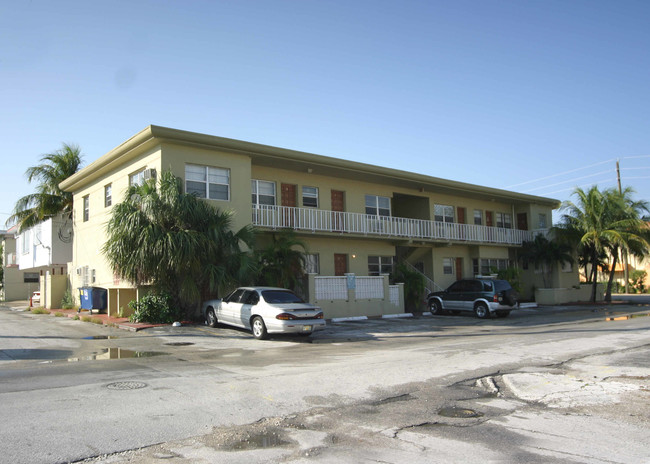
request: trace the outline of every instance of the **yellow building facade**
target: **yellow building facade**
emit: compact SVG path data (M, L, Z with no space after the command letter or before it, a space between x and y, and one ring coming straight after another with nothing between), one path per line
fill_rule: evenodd
M307 245L311 272L321 276L365 276L386 274L396 262L406 262L427 276L430 290L445 288L457 279L482 274L517 263L517 252L524 240L532 240L536 231L550 228L552 210L560 205L557 200L484 187L329 157L202 134L155 126L149 126L62 183L61 188L74 194L74 229L73 260L69 267L71 287L93 286L107 288L109 312L116 312L138 296L137 289L115 277L101 252L113 206L120 201L129 185L158 175L164 170L170 170L183 181L187 192L194 192L218 208L233 211L234 230L253 223L260 231L262 244L266 234L286 228L293 229ZM578 282L577 273L557 273L555 286L570 286Z

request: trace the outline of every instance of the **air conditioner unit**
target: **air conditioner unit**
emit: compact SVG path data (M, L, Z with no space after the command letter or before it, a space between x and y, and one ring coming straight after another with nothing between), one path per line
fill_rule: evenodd
M144 169L144 173L143 175L145 180L152 179L156 179L156 172L155 168Z

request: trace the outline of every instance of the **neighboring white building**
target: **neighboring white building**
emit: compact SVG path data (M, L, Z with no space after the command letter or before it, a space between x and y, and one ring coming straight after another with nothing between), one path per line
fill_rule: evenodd
M17 263L20 270L52 271L53 274L61 274L60 266L64 268L62 273L66 273L67 263L72 260L72 221L65 215L49 219L16 235L16 249Z
M16 275L12 282L7 282L6 289L6 299L28 299L33 291L40 290L41 294L40 304L48 308L59 308L63 294L67 287L67 279L68 263L72 261L72 219L65 214L47 220L20 233L15 235L15 254L14 263L22 277L23 285L20 285L20 275Z
M16 239L15 234L17 229L15 226L6 231L0 231L0 239L2 243L2 265L3 271L2 287L0 290L0 300L6 301L27 300L33 292L39 289L40 272L29 270L21 271L18 266L16 248Z

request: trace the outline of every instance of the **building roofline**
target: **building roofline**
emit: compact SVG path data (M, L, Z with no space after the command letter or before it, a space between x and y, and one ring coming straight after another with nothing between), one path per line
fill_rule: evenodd
M315 170L319 168L339 170L349 173L349 177L357 178L369 175L386 183L418 188L422 191L444 190L446 192L469 196L483 195L491 199L495 199L542 204L556 208L560 206L559 200L466 183L353 161L233 139L176 129L153 125L149 125L141 131L67 179L60 184L61 190L75 192L114 168L137 156L146 150L166 142L212 149L218 149L250 156L254 164L260 164L272 166L297 166Z

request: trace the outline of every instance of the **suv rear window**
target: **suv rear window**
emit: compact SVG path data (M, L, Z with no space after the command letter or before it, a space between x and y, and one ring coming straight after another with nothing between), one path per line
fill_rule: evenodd
M510 290L512 288L508 281L502 280L495 280L494 282L496 291L498 292Z

